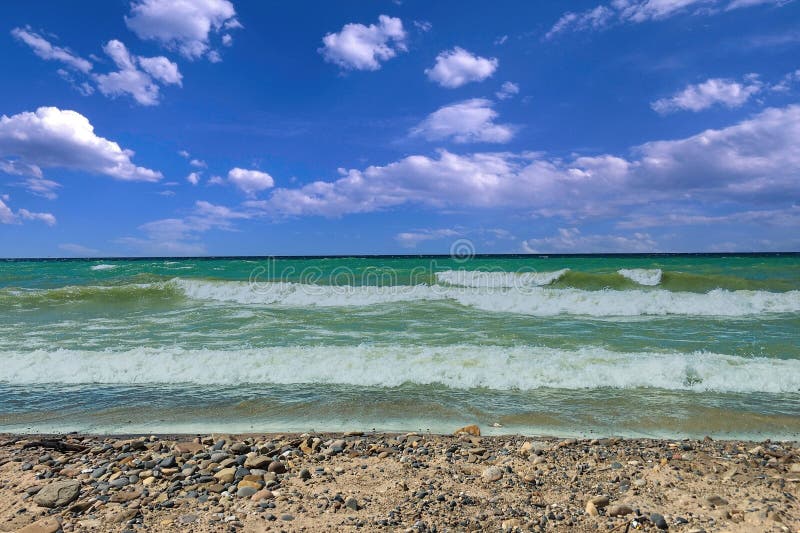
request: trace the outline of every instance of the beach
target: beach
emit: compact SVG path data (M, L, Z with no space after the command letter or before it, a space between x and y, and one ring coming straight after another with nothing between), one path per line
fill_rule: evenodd
M67 531L635 531L797 531L800 526L800 450L797 443L690 440L533 438L518 436L478 436L479 428L467 427L456 435L365 433L167 436L0 435L0 531L48 532Z

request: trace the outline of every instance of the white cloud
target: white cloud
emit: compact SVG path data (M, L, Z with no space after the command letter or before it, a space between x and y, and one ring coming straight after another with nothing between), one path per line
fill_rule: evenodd
M231 169L228 173L228 179L231 183L244 192L249 196L252 196L259 192L274 186L274 180L270 175L262 171L237 168Z
M427 32L431 30L432 29L432 25L433 24L428 21L422 20L414 20L413 23L416 28L423 32Z
M322 38L323 46L318 50L323 56L326 61L337 65L344 69L363 70L379 70L381 62L395 57L398 53L406 50L406 33L403 28L402 21L398 18L380 15L377 25L373 24L366 26L362 24L352 23L346 24L339 33L329 33Z
M497 68L499 63L496 58L486 58L475 55L460 47L456 47L451 50L441 52L437 57L435 66L425 71L429 79L446 88L456 88L470 82L476 82L484 80L491 76Z
M54 45L40 35L30 30L30 28L15 28L10 32L15 38L28 45L34 52L38 56L43 59L59 61L70 67L83 73L87 73L91 70L93 66L91 62L76 55L68 49Z
M23 208L15 212L6 204L9 198L5 197L0 200L0 224L18 224L25 220L37 220L43 222L49 226L53 226L56 224L56 220L55 216L49 213L39 212L32 212Z
M196 172L191 172L187 177L186 179L189 183L193 185L197 185L199 183L200 179L200 173Z
M184 57L193 60L213 52L210 47L210 34L242 27L235 17L236 13L233 4L227 0L136 0L131 3L130 16L124 17L127 25L140 39L157 41L168 48L178 50Z
M787 0L612 0L609 4L602 5L580 12L565 12L545 35L545 39L551 39L557 35L569 31L576 31L597 30L605 28L613 24L622 24L627 23L634 24L664 19L681 14L706 15L717 13L721 10L727 11L765 4L782 5L788 3Z
M182 77L176 64L162 56L145 58L131 55L124 44L117 40L111 40L104 46L104 50L108 56L112 58L119 70L111 73L94 75L94 79L103 95L114 97L126 94L132 96L137 103L148 106L157 105L159 101L159 87L156 80L166 84L172 84L181 85ZM143 70L138 69L137 64L141 66Z
M499 114L492 108L493 103L486 99L472 99L442 107L430 115L410 132L415 136L421 136L429 140L438 140L451 139L457 143L485 142L490 143L504 143L510 141L514 134L514 128L510 125L493 123Z
M701 83L688 86L684 89L671 97L657 100L650 105L658 113L665 114L681 110L700 111L708 108L716 104L721 104L731 108L739 107L745 103L754 95L761 91L763 84L754 76L750 76L747 81L740 83L729 79L713 78Z
M529 239L522 242L522 252L529 253L640 253L657 251L658 245L649 234L638 232L628 236L607 234L595 234L585 235L577 228L559 228L556 235L542 238Z
M207 168L207 164L205 161L197 159L191 159L189 163L192 166L198 168Z
M182 86L182 76L178 69L177 64L162 56L155 57L138 57L137 61L141 68L156 80L166 84L172 84Z
M61 109L54 107L41 107L34 112L24 112L10 116L0 115L0 162L15 168L22 174L42 180L42 168L62 168L104 175L118 180L155 182L163 177L160 172L135 165L131 160L135 152L120 147L118 143L96 135L93 127L87 118L75 111ZM38 185L47 186L39 180Z
M205 253L205 247L200 240L202 234L211 230L219 230L230 231L234 230L233 221L250 218L248 213L236 211L224 206L217 205L204 201L197 201L190 215L183 218L171 218L152 221L139 226L139 230L144 233L144 237L123 237L118 242L146 254L189 255L201 255Z
M496 97L501 100L505 100L511 98L515 95L519 93L520 90L518 84L508 81L503 83L500 90L495 93Z
M403 232L399 233L395 236L395 240L404 248L414 248L420 243L425 241L442 239L444 238L457 236L461 234L454 229L442 229L430 230L426 229L412 232Z
M711 129L683 139L651 142L632 148L630 158L608 154L564 160L533 152L480 152L461 155L442 150L437 157L413 155L385 165L344 171L342 177L333 181L317 181L294 189L280 188L275 190L263 208L271 214L339 216L346 214L370 212L412 203L438 208L449 207L508 208L526 209L544 216L600 216L653 202L687 199L694 201L733 202L743 200L775 203L798 197L800 178L800 105L768 109L740 123L721 129Z
M179 153L177 154L184 158L188 159L190 157L190 153L186 150L181 150L177 152Z

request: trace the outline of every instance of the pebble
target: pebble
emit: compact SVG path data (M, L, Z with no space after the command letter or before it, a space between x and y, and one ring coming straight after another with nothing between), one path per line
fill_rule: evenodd
M34 497L34 502L43 507L51 508L63 506L70 503L76 499L80 492L81 485L80 481L74 480L65 480L63 481L58 481L48 484L38 491Z
M611 517L620 517L625 516L634 512L634 511L630 506L621 504L610 506L607 510L607 515Z

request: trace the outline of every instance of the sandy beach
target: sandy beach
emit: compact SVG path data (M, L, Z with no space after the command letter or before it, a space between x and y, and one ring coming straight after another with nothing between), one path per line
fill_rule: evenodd
M646 531L800 531L800 449L796 443L699 440L599 439L588 440L477 435L474 427L453 435L359 433L334 434L129 436L119 437L72 435L60 436L0 435L0 531L44 532L71 531L315 531L342 530L385 531Z

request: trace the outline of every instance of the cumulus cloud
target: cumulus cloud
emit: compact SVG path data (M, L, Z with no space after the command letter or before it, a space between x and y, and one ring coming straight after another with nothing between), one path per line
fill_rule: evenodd
M156 80L166 84L172 84L181 85L182 77L176 64L162 56L145 58L131 55L124 44L117 40L111 40L104 46L104 50L108 56L112 58L119 70L106 74L99 74L94 76L95 82L102 93L107 96L114 97L127 94L134 98L137 103L148 106L158 105L160 88Z
M356 23L345 24L339 33L329 33L323 37L323 47L317 49L326 61L335 64L344 69L353 70L379 70L382 62L395 57L398 53L406 50L406 34L401 19L384 15L379 15L378 24L365 25Z
M614 24L634 24L664 19L681 14L706 15L764 4L781 5L789 3L785 0L614 0L609 3L579 12L565 12L545 35L545 39L551 39L560 34L569 31L582 31L603 29Z
M317 181L294 189L278 188L263 207L272 214L337 216L376 211L411 203L437 208L451 207L516 208L552 217L566 213L604 216L634 206L683 198L715 202L759 201L775 203L798 197L800 178L800 106L792 105L784 108L771 108L737 124L721 129L710 129L684 139L650 142L632 148L628 157L610 154L578 157L568 160L547 157L542 153L479 152L468 154L455 154L442 149L436 156L412 155L386 165L343 171L341 177L332 181ZM557 205L562 212L551 210Z
M505 100L511 98L519 93L520 90L518 84L511 82L504 82L502 85L500 90L495 93L496 97L501 100Z
M274 180L269 174L261 171L244 169L236 167L232 169L228 172L228 180L235 186L244 192L249 196L253 196L258 192L274 187Z
M719 104L732 108L739 107L745 103L754 95L762 90L763 85L756 76L749 76L745 82L741 83L729 79L715 78L709 79L702 83L690 85L673 96L657 100L650 105L657 112L663 114L684 110L697 112Z
M472 99L442 107L431 114L410 132L412 136L421 136L429 140L441 140L450 139L457 143L471 143L475 142L502 143L508 142L514 136L514 127L507 124L497 124L493 121L499 116L492 107L493 103L486 99Z
M198 168L205 168L207 167L207 163L205 161L198 159L191 159L189 163L192 166Z
M587 253L641 253L652 252L658 250L658 245L649 234L638 232L628 235L600 234L584 234L577 228L559 228L556 234L548 237L528 239L522 243L522 251L526 253L572 253L576 252Z
M192 185L196 185L199 183L200 179L200 173L196 172L192 172L187 176L186 180Z
M179 51L186 58L192 60L205 56L212 57L212 52L219 56L217 52L211 49L210 38L212 34L217 34L224 30L230 30L243 27L235 17L236 13L233 4L227 0L136 0L131 3L130 14L124 18L127 26L141 39L157 41L167 48Z
M437 56L435 65L425 71L429 79L446 88L456 88L468 83L482 81L493 75L499 64L497 58L486 58L475 55L460 47L456 47L451 50L443 51Z
M34 112L24 112L10 116L0 115L0 170L10 173L15 173L33 178L32 183L36 186L53 189L54 182L45 183L42 168L61 168L103 175L119 180L152 182L160 180L163 176L160 172L136 165L132 161L133 151L121 147L118 143L96 135L93 126L86 117L75 111L49 107L40 107ZM18 172L7 172L10 167Z
M33 220L40 221L49 226L53 226L57 223L55 216L49 213L41 212L32 212L24 208L14 212L6 203L9 197L5 196L0 199L0 224L19 224L27 220Z
M16 39L24 43L30 47L36 55L45 60L52 60L61 62L71 68L84 73L91 71L93 66L91 62L75 54L67 48L57 46L53 44L39 34L34 32L29 28L15 28L10 32Z

